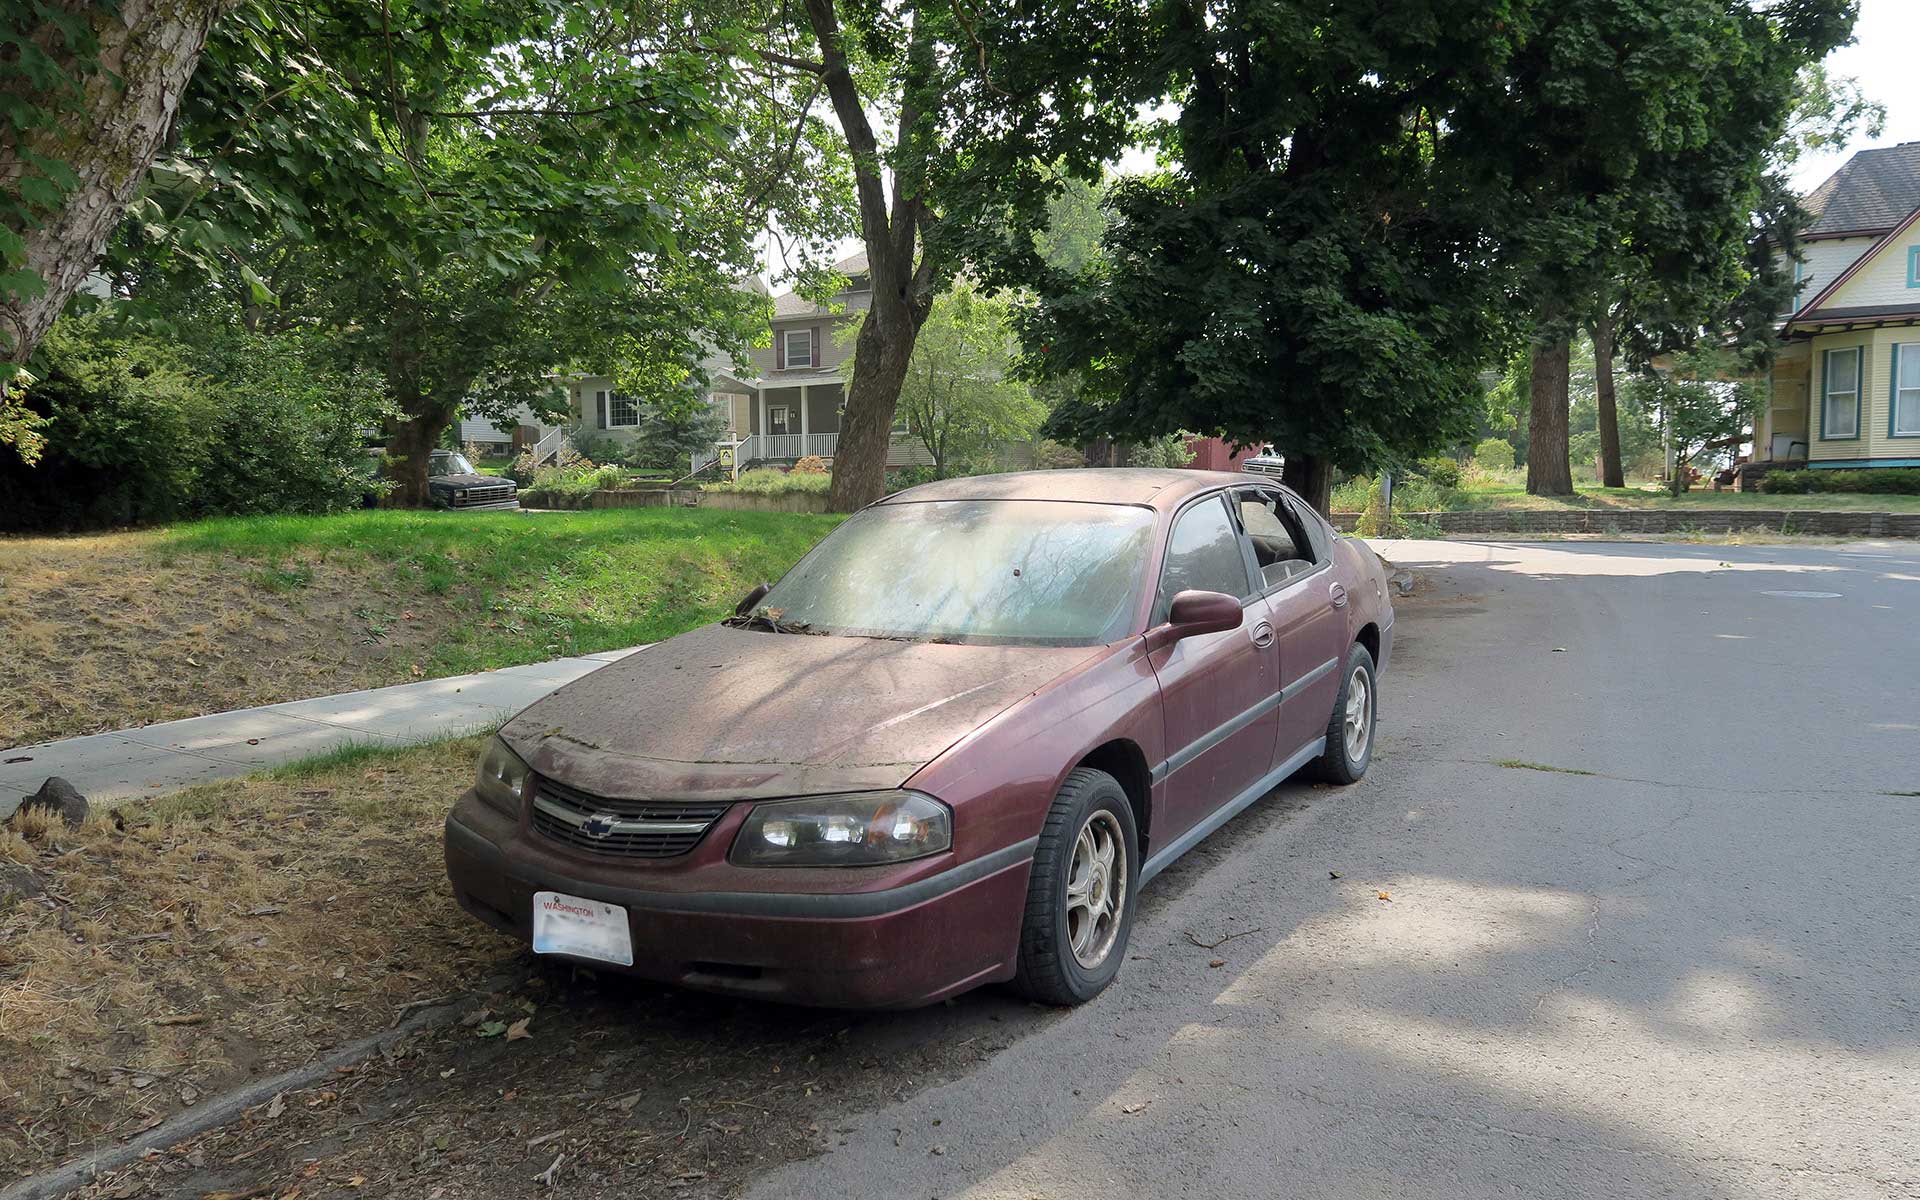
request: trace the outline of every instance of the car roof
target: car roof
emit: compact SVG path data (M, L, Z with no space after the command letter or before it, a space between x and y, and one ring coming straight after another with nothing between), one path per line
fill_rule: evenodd
M881 500L881 504L965 500L1026 500L1134 505L1170 510L1194 494L1229 484L1255 482L1271 484L1273 479L1234 472L1139 468L1092 468L1030 471L939 480L908 489Z

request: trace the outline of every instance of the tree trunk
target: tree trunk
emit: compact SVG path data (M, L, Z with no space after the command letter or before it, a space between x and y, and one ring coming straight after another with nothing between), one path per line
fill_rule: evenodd
M1325 458L1288 452L1284 457L1282 483L1294 491L1321 515L1329 515L1333 475L1332 463Z
M390 427L387 448L388 463L387 474L395 486L384 498L383 505L387 507L424 507L431 501L427 484L431 452L438 447L441 436L452 420L453 408L425 398L417 398L405 403L404 410L409 414L398 419Z
M931 219L923 192L931 153L927 121L911 101L897 115L898 142L892 154L882 154L843 45L835 0L804 0L807 19L822 50L818 72L850 150L862 238L867 252L872 300L860 330L835 459L829 501L831 509L850 513L884 495L886 458L894 414L918 334L929 313L937 282L934 262L922 252L923 222ZM933 67L934 47L927 22L915 20L906 53L909 94L916 79L924 82ZM892 171L891 197L885 175Z
M1532 349L1528 462L1526 491L1535 495L1570 495L1574 493L1569 458L1569 376L1571 349L1570 338L1563 334L1550 343L1536 343Z
M206 38L227 0L124 0L112 6L89 0L54 0L70 20L90 28L98 41L98 60L91 70L78 62L51 22L41 22L29 32L32 43L51 56L81 85L73 106L14 71L0 88L10 97L57 116L47 127L0 130L0 187L17 195L22 179L40 174L26 165L32 154L66 164L79 179L52 211L21 225L13 212L6 213L7 225L24 239L23 265L44 281L45 289L30 297L10 288L0 295L0 358L23 364L92 269L147 171L171 133L181 98L198 62Z
M832 473L829 503L831 510L851 513L885 494L885 466L895 409L909 366L919 325L904 311L892 316L907 323L905 332L884 328L891 322L880 319L879 281L876 277L874 307L862 323L855 352L856 367L849 386Z
M1615 347L1615 329L1613 313L1604 310L1591 329L1595 358L1595 378L1600 449L1601 485L1608 488L1625 488L1613 370Z

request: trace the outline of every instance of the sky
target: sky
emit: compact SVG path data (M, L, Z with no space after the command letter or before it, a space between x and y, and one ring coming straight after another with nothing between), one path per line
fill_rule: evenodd
M1812 190L1858 150L1920 140L1920 72L1913 68L1911 48L1920 38L1920 0L1862 0L1854 43L1837 51L1826 60L1831 75L1856 77L1868 97L1886 106L1887 117L1881 138L1860 138L1843 149L1817 156L1808 156L1795 165L1794 184L1802 194Z
M1792 181L1803 196L1821 183L1858 150L1920 140L1920 72L1912 64L1912 47L1920 42L1920 0L1862 0L1853 44L1838 49L1826 62L1833 76L1857 78L1866 94L1886 107L1887 116L1880 138L1860 137L1845 147L1823 154L1806 156L1796 163ZM780 280L784 265L776 245L769 238L765 260L771 269L776 292L789 286ZM838 248L842 256L860 249L859 240L848 240ZM1121 168L1139 169L1149 161L1143 153L1134 161L1123 161Z

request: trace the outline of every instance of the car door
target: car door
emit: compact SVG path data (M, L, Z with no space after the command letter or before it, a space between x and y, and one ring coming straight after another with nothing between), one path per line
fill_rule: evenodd
M1339 684L1339 669L1347 648L1346 596L1331 567L1329 548L1311 536L1304 516L1294 509L1292 499L1277 488L1248 486L1235 492L1236 510L1245 528L1276 639L1281 694L1274 759L1281 763L1325 732Z
M1174 594L1191 589L1221 592L1242 599L1244 616L1241 628L1183 639L1153 654L1151 661L1159 682L1166 734L1165 793L1151 833L1155 847L1163 847L1260 779L1269 770L1278 727L1274 701L1278 686L1273 627L1250 575L1240 533L1222 493L1213 493L1183 508L1172 523L1156 596L1155 625L1165 620Z

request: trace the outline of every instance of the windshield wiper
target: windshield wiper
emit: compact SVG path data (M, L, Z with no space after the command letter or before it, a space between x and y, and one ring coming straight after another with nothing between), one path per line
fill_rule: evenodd
M763 612L753 612L725 618L721 624L736 628L759 628L778 633L820 636L828 636L827 631L816 628L804 622L783 622Z

